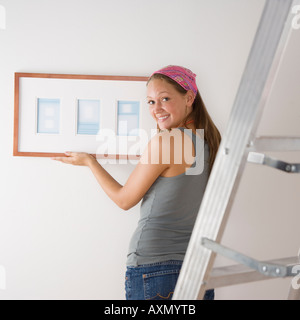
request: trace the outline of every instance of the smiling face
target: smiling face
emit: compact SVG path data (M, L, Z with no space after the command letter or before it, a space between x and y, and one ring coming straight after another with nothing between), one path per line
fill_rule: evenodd
M149 110L152 116L158 125L161 130L175 128L183 126L183 121L192 111L192 105L194 100L193 93L189 90L185 95L177 91L174 86L163 79L153 79L148 83L147 90L147 102L149 106Z

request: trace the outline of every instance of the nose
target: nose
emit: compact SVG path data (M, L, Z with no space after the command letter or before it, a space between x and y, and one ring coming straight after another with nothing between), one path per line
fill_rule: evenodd
M154 113L157 114L163 111L161 102L159 101L155 103L154 109Z

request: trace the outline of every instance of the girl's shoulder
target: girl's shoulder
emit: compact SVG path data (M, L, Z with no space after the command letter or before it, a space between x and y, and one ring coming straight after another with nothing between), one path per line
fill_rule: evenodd
M192 130L188 130L191 131L186 140L185 132L179 128L175 128L171 130L163 130L154 135L150 141L148 146L147 159L152 159L151 163L154 164L160 163L169 165L168 172L169 170L173 176L174 171L175 173L184 171L186 167L190 166L195 160L195 150L194 145L192 142Z

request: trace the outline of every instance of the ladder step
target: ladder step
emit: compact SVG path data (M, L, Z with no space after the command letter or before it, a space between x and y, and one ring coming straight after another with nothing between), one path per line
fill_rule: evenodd
M213 268L209 279L206 285L206 289L211 289L233 285L239 284L259 281L271 279L274 279L255 270L245 265L241 264L242 265L234 265L222 267ZM288 268L293 268L293 266L299 266L299 257L289 257L275 260L264 261L265 264L272 265L282 265ZM295 272L294 276L297 274Z
M300 173L300 164L293 163L289 163L279 160L273 158L261 153L249 152L248 158L248 162L258 164L265 165L285 172L290 173Z
M261 136L263 137L257 137L254 142L252 140L248 145L248 150L250 151L259 152L263 152L270 151L274 152L278 151L279 152L300 151L300 137L275 137L269 136L271 137L267 137Z
M202 245L206 248L211 250L216 253L218 253L228 258L247 266L251 269L255 270L265 276L272 277L288 277L296 274L292 271L293 265L289 266L284 265L280 264L268 263L263 261L259 261L236 251L232 249L226 247L212 240L208 239L204 237L202 240ZM297 257L298 266L299 264L299 258Z

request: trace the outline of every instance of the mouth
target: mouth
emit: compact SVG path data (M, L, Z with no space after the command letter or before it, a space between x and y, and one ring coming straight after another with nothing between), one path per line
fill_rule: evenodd
M167 120L170 116L171 115L167 115L162 117L157 118L158 120L158 122L163 122Z

